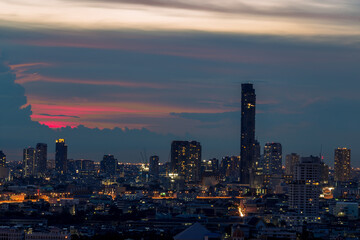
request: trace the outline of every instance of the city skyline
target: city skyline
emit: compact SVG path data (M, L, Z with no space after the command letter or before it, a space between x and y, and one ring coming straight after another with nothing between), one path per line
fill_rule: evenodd
M358 93L360 72L356 64L360 61L359 46L359 25L354 23L360 5L353 1L326 1L319 5L311 1L285 4L277 1L251 3L244 1L227 1L221 6L213 2L203 5L196 1L180 0L165 4L161 1L144 2L140 1L81 1L76 6L70 1L51 1L46 4L33 0L30 5L6 1L1 3L0 28L1 76L0 87L5 90L2 94L5 100L1 104L2 112L0 146L10 160L22 160L22 148L41 142L49 144L49 157L55 153L53 139L66 138L70 147L69 158L88 158L100 161L104 154L115 154L121 162L140 161L139 152L146 149L150 155L159 155L161 161L168 161L171 140L195 140L202 143L204 159L221 158L227 155L238 155L241 83L252 82L257 91L257 139L262 147L268 142L282 143L284 155L295 152L305 156L319 154L321 147L326 163L333 163L333 148L342 147L352 148L352 162L354 166L360 166L360 147L356 137L360 132L356 127L360 116L356 110L360 104ZM136 12L138 23L129 14L130 9ZM90 11L94 11L91 18L83 18ZM105 13L107 17L101 21L97 18ZM92 143L89 139L99 139L99 144ZM122 19L117 16L114 11L122 14ZM67 129L55 129L67 125ZM180 14L174 17L169 12ZM169 24L164 26L163 20Z
M331 156L326 158L325 162L332 166L334 162L335 158L334 156ZM174 136L176 135L169 135L166 137L170 137L168 141L175 141L170 139L179 139L181 138ZM101 161L101 159L95 159L92 157L81 157L78 159L92 159L96 161ZM55 152L56 152L54 148L54 152L50 151L50 155L49 153L50 158L55 158L56 156ZM229 156L232 154L224 153L226 154L222 155L217 154L217 155L219 159L225 156ZM142 157L141 155L141 159L139 156L138 161L127 161L130 162L139 162L143 161ZM171 160L168 158L162 158L162 162L165 162ZM48 130L46 126L43 125L41 126L44 131L44 129ZM265 142L263 146L267 144L274 143L272 142ZM76 159L76 157L70 157L67 159ZM71 132L72 128L65 128ZM322 151L321 155L324 159L324 155ZM245 85L253 85L251 84L245 83L247 84L242 84ZM285 166L285 162L282 162L282 165ZM55 130L55 132L54 132L56 136L58 135ZM207 158L212 158L215 156L211 156ZM25 109L29 109L29 106L25 108ZM320 150L321 152L322 150L322 145ZM99 152L97 152L97 154L102 154ZM121 128L120 130L119 128L120 132L122 132ZM133 139L136 141L139 139ZM25 145L29 147L29 144ZM107 154L109 153L105 152L103 153ZM34 144L36 143L32 140ZM126 160L122 162L127 162ZM338 146L335 148L339 148ZM219 150L221 149L217 149L215 150ZM155 151L152 153L156 153ZM262 150L260 153L262 154ZM82 128L84 128L83 125ZM316 153L313 154L316 155ZM306 156L306 154L303 155ZM21 110L23 109L22 107ZM15 137L17 136L12 136ZM133 159L135 158L130 158ZM355 166L356 168L356 163Z
M335 239L360 240L360 228L360 120L360 45L360 0L221 0L0 0L0 238L4 240L41 240L45 239L78 240L154 240L251 240L278 239L301 240Z

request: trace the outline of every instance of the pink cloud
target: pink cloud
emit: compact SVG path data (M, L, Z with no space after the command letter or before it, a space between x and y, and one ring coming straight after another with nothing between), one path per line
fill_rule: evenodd
M50 128L58 128L69 127L74 128L81 124L79 124L71 122L52 121L39 121L40 124L48 126Z
M131 109L120 107L98 106L79 106L57 105L53 105L39 104L33 103L35 104L31 104L32 107L35 112L43 112L47 114L54 115L72 115L79 116L89 114L99 114L108 112L115 113L142 113L145 111Z

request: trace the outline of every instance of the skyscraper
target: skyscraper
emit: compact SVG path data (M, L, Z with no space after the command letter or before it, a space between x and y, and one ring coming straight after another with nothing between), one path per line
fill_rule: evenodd
M294 166L294 176L293 181L290 186L289 206L296 211L299 215L303 215L305 217L314 217L314 220L319 212L319 201L320 187L321 169L321 165L320 158L311 156L309 157L301 158L300 162ZM312 218L308 218L309 220Z
M149 172L151 177L157 178L159 175L159 157L157 156L152 156L150 157L149 166Z
M113 155L109 154L103 156L103 160L101 162L101 171L106 174L111 175L115 175L116 173L118 163L117 159L115 159Z
M35 165L36 163L35 170L35 174L39 176L42 175L43 175L47 168L47 144L43 143L38 143L36 146L36 156Z
M173 173L176 173L186 181L188 182L193 181L200 181L201 175L201 146L199 142L194 141L188 142L190 141L173 141L171 145L171 165Z
M23 150L23 164L24 176L26 177L31 176L35 174L36 162L35 164L36 156L36 152L34 148L32 147L28 147Z
M255 160L254 159L255 155L254 151L255 139L255 110L256 98L255 91L252 84L248 83L242 84L241 107L241 153L240 176L240 180L242 184L250 184L250 174L252 174L254 167Z
M282 147L280 143L266 143L265 147L264 148L264 168L263 170L265 174L270 175L281 175L282 173Z
M63 174L67 172L67 151L68 149L66 144L65 143L65 139L58 139L57 141L56 139L56 143L55 162L55 169L58 173Z
M254 147L254 160L255 162L253 166L254 168L252 173L250 177L250 187L254 189L258 189L262 188L264 181L263 160L262 162L263 159L261 155L261 148L260 144L256 139Z
M0 167L5 167L6 165L6 156L3 152L3 151L0 150Z
M335 177L335 181L342 181L340 182L348 181L350 180L351 164L350 165L351 154L351 150L347 148L339 148L335 149L334 163Z
M299 155L295 153L291 153L291 154L286 155L285 166L285 174L291 176L295 175L294 174L294 169L295 165L299 163L300 157Z

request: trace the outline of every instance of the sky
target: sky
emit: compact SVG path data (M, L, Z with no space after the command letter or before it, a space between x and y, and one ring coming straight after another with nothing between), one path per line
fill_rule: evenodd
M2 0L0 4L0 96L1 100L0 135L0 147L11 160L22 160L22 148L41 142L49 143L49 158L54 156L55 138L66 138L70 158L85 158L100 161L103 154L113 154L122 162L142 162L141 153L159 155L162 162L169 161L171 140L196 140L202 142L203 158L220 158L226 155L238 155L240 147L240 103L241 83L250 82L254 84L257 96L256 135L262 146L267 142L281 142L284 155L295 152L303 156L323 154L326 162L333 166L334 149L339 146L352 148L352 164L360 167L360 144L358 140L360 116L360 14L360 4L358 0L293 1L271 0L263 1L225 0L221 1L179 0L48 0Z

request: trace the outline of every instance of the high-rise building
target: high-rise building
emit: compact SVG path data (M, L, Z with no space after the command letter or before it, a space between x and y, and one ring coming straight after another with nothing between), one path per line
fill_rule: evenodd
M159 157L157 156L152 156L150 157L149 166L149 172L151 177L157 178L159 175Z
M254 145L255 147L255 114L256 98L255 91L252 84L248 83L242 84L241 105L241 150L240 180L242 184L250 184L250 176L253 172L255 160Z
M238 180L240 174L239 170L240 166L240 156L225 156L224 158L223 156L220 166L220 172L222 177L232 181L234 180Z
M205 160L206 159L201 160L201 170L202 182L204 183L209 181L205 180L210 178L216 180L214 179L219 179L219 175L218 168L219 160L215 158L211 158L213 159Z
M56 143L55 162L55 169L58 173L63 174L67 172L67 163L68 161L67 156L68 148L65 142L65 139L58 139L57 141L56 139Z
M24 175L25 177L32 176L35 174L36 170L36 162L35 164L36 156L36 152L34 148L30 147L23 149L23 165Z
M291 154L286 155L285 168L285 175L292 176L294 175L294 169L295 165L299 163L300 157L299 155L295 153L291 153Z
M350 179L351 165L350 161L351 157L351 150L347 148L338 148L336 149L335 150L334 162L335 178L334 176L335 181L341 181L339 182L349 181Z
M95 172L95 168L94 161L90 160L82 159L78 159L76 160L69 160L68 163L68 172L74 173L76 174L87 175L94 174Z
M255 162L253 172L250 177L250 187L254 189L261 189L263 186L264 182L263 159L261 155L261 149L260 144L256 139L254 149L254 160Z
M5 167L6 165L6 156L3 152L3 151L0 150L0 167Z
M328 184L329 180L329 166L322 161L321 161L320 165L321 171L321 179L320 183L324 185Z
M260 143L256 140L255 139L254 150L254 158L255 164L254 162L255 169L260 168L262 168L261 161L260 163L261 157L261 148Z
M264 148L264 168L263 170L265 174L270 175L281 175L282 173L282 147L280 143L266 143L265 147Z
M206 160L202 160L201 164L202 166L202 172L206 172L217 173L218 171L219 160L215 158L211 158L213 159Z
M173 173L179 174L177 175L185 180L185 181L190 182L190 181L195 182L201 180L201 146L199 142L194 141L188 142L190 141L173 141L171 145L171 164Z
M299 163L295 165L294 170L294 177L289 189L290 194L289 199L289 206L293 209L299 214L305 217L315 217L318 215L319 211L320 179L321 181L321 162L319 157L309 156L311 157L302 157Z
M39 143L36 145L36 149L35 172L34 174L39 176L43 175L46 171L47 167L47 144L43 143Z
M115 159L113 155L109 154L108 155L104 155L100 165L101 165L101 171L106 174L110 175L114 175L116 174L118 162L117 159Z
M0 150L0 179L10 179L9 170L10 169L6 167L6 156L3 151Z

